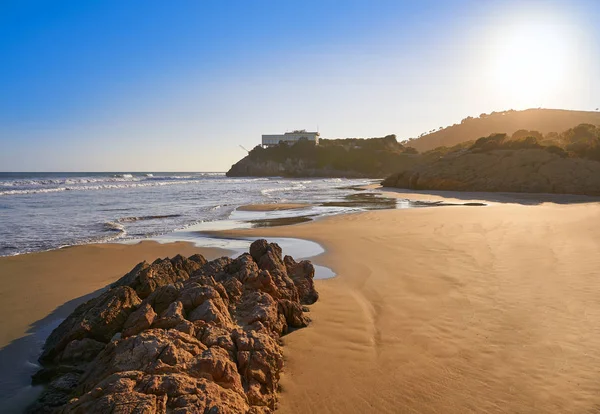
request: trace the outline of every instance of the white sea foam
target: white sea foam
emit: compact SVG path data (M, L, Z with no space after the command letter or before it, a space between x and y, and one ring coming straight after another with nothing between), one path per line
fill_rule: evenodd
M261 194L268 196L273 193L280 192L292 191L305 189L306 187L305 186L301 184L296 184L298 185L283 187L277 187L269 188L261 190Z
M104 223L105 228L110 231L113 231L121 233L125 233L125 227L121 224L117 222L108 222Z
M162 186L174 185L191 184L198 183L198 180L184 180L180 181L168 181L146 182L140 182L125 184L113 184L95 185L91 186L85 185L48 188L36 188L30 189L8 190L0 191L0 196L15 195L22 195L42 193L53 193L65 191L89 191L96 190L119 189Z

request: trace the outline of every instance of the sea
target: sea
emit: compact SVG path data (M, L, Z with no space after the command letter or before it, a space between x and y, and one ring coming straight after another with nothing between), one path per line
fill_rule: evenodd
M80 244L112 242L129 243L144 239L153 239L166 241L185 240L203 230L288 224L315 219L319 217L374 208L396 207L397 203L363 191L362 187L378 180L327 178L291 179L278 177L260 178L231 178L220 172L146 172L8 173L0 173L0 257L42 251ZM257 203L308 203L312 207L308 209L268 212L244 212L236 210L239 206Z

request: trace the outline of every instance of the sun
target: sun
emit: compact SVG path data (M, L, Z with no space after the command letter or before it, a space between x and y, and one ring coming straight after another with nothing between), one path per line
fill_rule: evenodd
M488 85L496 96L509 100L514 108L533 107L543 106L565 87L569 79L572 50L570 47L571 37L561 25L544 22L530 23L525 22L506 28L496 35L488 45Z

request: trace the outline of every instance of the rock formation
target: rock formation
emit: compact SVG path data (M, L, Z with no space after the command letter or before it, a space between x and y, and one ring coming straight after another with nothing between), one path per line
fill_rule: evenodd
M300 141L292 145L283 144L266 148L259 146L250 151L246 157L234 164L226 175L231 177L250 176L320 177L339 177L356 178L383 177L397 170L398 165L411 165L415 162L414 149L408 148L397 142L395 135L391 135L381 138L357 139L356 138L331 140L321 139L318 146L310 142Z
M403 170L386 178L381 184L385 186L419 190L483 191L492 192L517 192L540 193L593 195L600 195L600 162L581 158L568 158L544 149L521 149L517 150L499 150L480 152L465 151L448 154L432 162L420 164Z
M280 246L258 239L250 246L250 252L233 259L225 257L208 262L200 255L157 260L151 264L142 262L101 295L79 306L47 339L40 361L43 367L33 378L33 383L47 383L45 390L28 412L40 413L269 413L275 409L277 398L276 392L283 359L279 338L293 329L304 327L309 323L306 306L319 299L313 283L314 269L309 261L296 262L289 256L283 258Z
M288 158L283 161L271 160L257 160L250 157L245 157L232 166L227 173L227 177L245 177L249 176L260 177L272 177L276 176L291 177L332 177L355 178L381 177L382 175L376 172L372 173L368 173L346 169L335 169L330 166L320 167L314 162L301 159Z

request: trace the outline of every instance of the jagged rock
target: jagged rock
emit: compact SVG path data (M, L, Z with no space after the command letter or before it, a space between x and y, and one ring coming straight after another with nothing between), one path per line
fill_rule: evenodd
M193 283L189 284L185 290L181 292L179 299L182 303L184 308L189 311L194 309L201 305L207 300L221 299L221 295L219 293L214 287L200 284L194 279Z
M161 328L166 329L171 328L176 326L180 323L185 320L183 305L180 301L175 301L156 319L152 325L153 328Z
M275 409L276 397L275 393L281 370L283 366L283 357L281 348L277 342L269 335L253 331L247 331L235 330L232 336L237 348L238 371L242 377L243 382L250 404Z
M288 327L297 328L301 328L307 326L310 321L310 319L304 315L303 306L297 302L293 302L285 299L283 299L278 302L279 308L279 313L284 316Z
M298 263L290 256L285 256L284 261L288 276L291 278L298 291L299 296L302 304L312 304L318 300L318 294L314 286L314 267L309 261L305 260Z
M177 271L184 271L188 276L199 269L203 265L207 262L202 255L197 254L194 255L194 259L190 258L186 258L180 255L175 256L171 261L173 268Z
M68 343L58 358L61 364L70 364L68 363L80 364L83 362L88 362L94 359L99 352L103 349L106 344L90 338L84 338L80 340L76 339Z
M150 304L144 302L136 311L132 312L127 320L124 325L123 330L123 337L134 335L144 330L149 328L153 323L157 316L156 313Z
M211 322L219 326L228 327L233 324L229 315L228 309L220 298L213 299L208 299L199 306L190 312L188 319L193 322L194 321L201 320L207 322Z
M161 314L178 298L179 294L179 290L177 285L173 284L162 286L155 289L143 302L150 304L153 308L157 314Z
M315 270L309 262L297 263L290 257L283 259L280 247L259 239L250 247L250 252L235 259L223 258L208 262L201 256L159 259L151 264L142 262L100 296L77 308L49 337L41 361L45 366L34 378L34 382L48 382L46 390L31 408L29 412L94 413L246 413L251 414L268 413L275 409L277 399L276 390L284 359L278 338L292 329L306 326L311 320L304 315L305 304L313 303L318 296L312 282Z
M90 338L100 342L107 342L119 331L129 315L141 302L134 290L126 286L121 286L110 290L76 308L74 312L53 331L46 342L41 360L48 362L56 358L71 341Z

